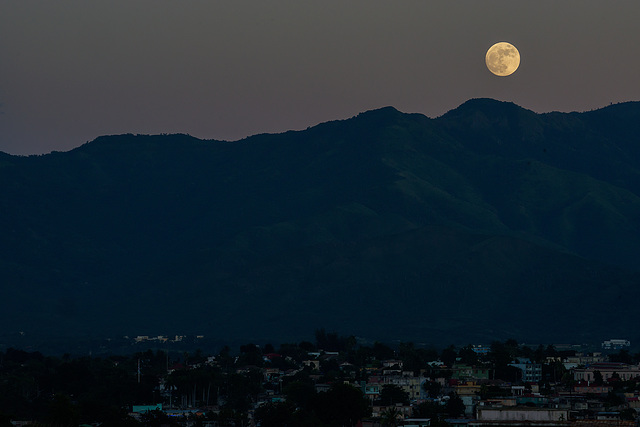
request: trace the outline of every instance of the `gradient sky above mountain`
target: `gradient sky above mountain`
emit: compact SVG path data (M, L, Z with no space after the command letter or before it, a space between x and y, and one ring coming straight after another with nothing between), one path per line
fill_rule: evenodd
M637 0L512 1L340 0L305 1L293 0L241 0L217 1L114 0L108 1L60 0L54 2L25 0L0 3L0 151L19 155L69 150L100 135L126 133L187 133L202 138L235 140L256 133L302 129L324 121L346 118L366 110L391 105L405 112L420 112L434 118L471 98L488 97L512 102L535 111L582 111L630 100L640 100L640 55L640 33L637 29L640 4ZM495 77L485 68L484 52L496 41L512 42L523 56L519 70L508 78Z

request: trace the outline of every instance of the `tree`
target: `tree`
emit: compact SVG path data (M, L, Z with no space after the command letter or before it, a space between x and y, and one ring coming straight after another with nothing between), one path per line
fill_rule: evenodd
M163 427L167 426L172 427L178 427L178 423L176 421L160 410L154 410L152 411L148 411L142 415L141 420L144 426L151 427Z
M237 363L240 366L250 365L257 366L262 366L263 364L262 351L260 347L254 344L249 344L245 345L240 345L240 355Z
M60 394L55 394L49 406L49 413L46 419L47 423L54 426L74 426L78 424L78 411L76 405L73 404L68 396Z
M227 379L227 405L237 413L245 413L249 410L253 398L261 391L262 375L259 370L252 370L242 375L236 373L230 375Z
M313 383L309 381L295 381L284 386L283 393L286 397L287 401L293 403L296 407L301 408L308 409L310 404L317 393L316 392Z
M455 363L458 356L458 354L456 350L454 345L450 345L450 346L444 349L443 350L440 356L441 361L445 363L448 367L450 367Z
M513 361L513 359L515 356L512 342L508 344L497 341L491 343L490 351L488 355L490 360L491 360L496 368L501 368L506 366Z
M620 412L620 419L623 420L629 421L633 421L636 419L637 415L636 410L632 408L626 408Z
M446 411L449 416L453 418L456 418L464 415L466 408L461 398L457 394L453 392L449 394L449 398L445 406Z
M593 373L594 377L594 385L598 386L602 386L604 382L603 377L600 371L599 370L595 370Z
M233 358L230 354L231 350L228 346L224 346L216 357L216 359L218 362L220 367L224 369L228 369L234 366L234 360Z
M349 360L350 363L353 363L358 366L364 367L368 364L372 363L374 357L374 353L371 347L364 346L360 346L355 352L353 352Z
M550 357L557 358L559 355L559 353L553 345L549 344L545 350L545 357Z
M542 364L542 377L553 382L560 381L562 377L566 371L566 369L561 361L556 359L556 360L549 363Z
M360 390L348 384L339 383L332 386L328 392L317 393L311 406L313 411L320 420L326 424L336 423L342 426L354 426L357 422L371 413L368 400L364 396Z
M422 387L427 393L429 397L433 398L437 398L440 394L442 388L441 384L435 381L430 381L428 380L423 383Z
M519 347L518 354L518 356L532 360L534 359L535 355L535 354L534 350L527 346L522 345L524 346Z
M397 352L397 357L403 361L403 369L407 371L412 371L415 375L419 374L420 370L424 368L429 362L437 359L439 355L437 351L432 348L430 349L416 348L412 342L407 343L400 343Z
M541 343L536 349L533 354L533 360L537 363L544 363L546 362L545 349L544 347Z
M291 403L287 402L276 402L274 403L267 403L257 408L255 412L255 418L261 427L280 427L289 425L293 425L293 416L295 409Z
M320 370L324 373L324 377L323 382L329 383L334 381L342 375L338 361L335 359L325 359L320 361Z
M172 394L172 398L183 404L181 405L194 406L201 404L208 405L217 400L217 386L220 382L220 376L217 369L206 366L189 370L183 369L172 372L167 378L167 386L171 387L176 392Z
M433 420L437 418L444 413L444 406L439 404L435 402L423 402L418 405L413 407L412 415L417 418L429 418Z
M398 421L401 416L401 412L394 407L387 409L381 413L381 422L382 426L390 426L395 427L398 425Z
M566 372L562 375L561 380L561 384L567 389L572 390L575 383L575 381L571 372Z
M615 407L624 404L625 402L624 398L617 394L612 391L609 391L606 397L605 402L605 407L608 408Z
M13 427L13 425L10 417L2 413L0 413L0 427Z
M340 336L335 332L327 333L324 328L316 330L315 335L317 348L328 351L348 351L355 347L356 343L356 340L354 336Z
M479 362L478 356L471 345L466 346L461 348L459 352L460 361L464 364L473 366L478 364Z
M382 360L391 359L395 357L395 353L393 349L385 344L379 342L375 342L372 349L373 351L373 355L376 360Z
M396 385L392 384L385 384L382 388L379 399L380 403L384 405L394 405L400 403L405 405L409 404L409 394L400 387Z
M633 364L633 358L629 352L629 351L625 349L621 349L619 353L609 355L609 359L611 362L615 362L629 364Z
M496 379L501 379L505 381L514 382L519 381L522 376L522 371L514 366L502 365L500 366L496 366L495 373L494 375Z
M303 348L303 342L299 345L297 344L285 343L280 345L278 352L285 359L288 357L298 362L300 362L308 357L308 351L312 351L307 348ZM313 344L307 343L308 344L313 348Z
M413 417L428 418L435 420L446 417L455 418L464 415L466 407L459 396L455 393L449 393L449 398L445 404L441 405L435 402L424 402L413 408ZM437 424L432 422L432 426Z

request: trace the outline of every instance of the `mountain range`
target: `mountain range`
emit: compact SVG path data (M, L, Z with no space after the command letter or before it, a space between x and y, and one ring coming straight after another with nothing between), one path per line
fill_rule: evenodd
M318 327L380 340L406 340L440 344L482 342L510 338L530 342L596 342L611 338L640 339L635 323L640 284L640 102L623 103L588 112L538 114L508 102L474 98L438 118L402 113L391 107L365 112L349 119L324 123L301 131L257 135L235 142L202 140L186 135L117 135L100 137L68 152L22 157L0 153L0 278L4 295L0 301L0 334L23 332L44 337L66 337L118 335L203 334L210 337L282 342L310 336Z

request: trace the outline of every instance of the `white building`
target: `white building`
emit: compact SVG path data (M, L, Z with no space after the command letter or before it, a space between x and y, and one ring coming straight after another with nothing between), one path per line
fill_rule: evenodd
M630 342L629 340L619 339L613 339L605 341L602 344L602 348L605 349L621 349L630 347Z

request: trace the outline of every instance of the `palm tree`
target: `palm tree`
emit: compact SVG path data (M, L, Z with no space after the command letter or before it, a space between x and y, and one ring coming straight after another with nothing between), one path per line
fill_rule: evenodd
M389 426L396 427L398 424L398 419L402 417L402 413L396 408L392 407L393 408L389 408L382 412L381 417L381 422L383 426Z

